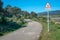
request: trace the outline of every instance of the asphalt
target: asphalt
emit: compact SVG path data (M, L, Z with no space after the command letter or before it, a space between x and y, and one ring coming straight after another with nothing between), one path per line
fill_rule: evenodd
M39 37L42 30L42 25L39 23L34 21L30 21L27 25L27 27L21 28L15 31L8 34L4 36L0 37L0 40L38 40Z

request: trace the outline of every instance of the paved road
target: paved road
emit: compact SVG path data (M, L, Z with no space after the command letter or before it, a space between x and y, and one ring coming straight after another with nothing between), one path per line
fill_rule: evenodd
M0 37L0 40L37 40L39 37L42 29L42 25L37 22L33 21L31 22L29 22L27 26L27 27L19 29L13 32L6 35L2 37Z

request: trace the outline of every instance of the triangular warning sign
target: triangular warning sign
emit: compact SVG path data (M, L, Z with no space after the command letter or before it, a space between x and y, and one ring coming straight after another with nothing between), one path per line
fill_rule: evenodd
M50 9L50 4L48 2L46 5L46 9Z

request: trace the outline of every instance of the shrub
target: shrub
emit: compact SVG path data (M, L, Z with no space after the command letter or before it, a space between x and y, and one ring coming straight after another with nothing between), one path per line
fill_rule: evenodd
M3 33L0 33L0 36L3 36Z

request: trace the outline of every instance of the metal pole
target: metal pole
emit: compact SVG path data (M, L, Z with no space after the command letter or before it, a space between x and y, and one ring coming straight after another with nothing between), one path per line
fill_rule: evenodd
M50 17L49 16L50 4L48 3L46 4L47 14L47 21L48 33L49 31L49 25L50 27L49 23Z
M48 31L49 33L49 11L47 11L47 23Z

